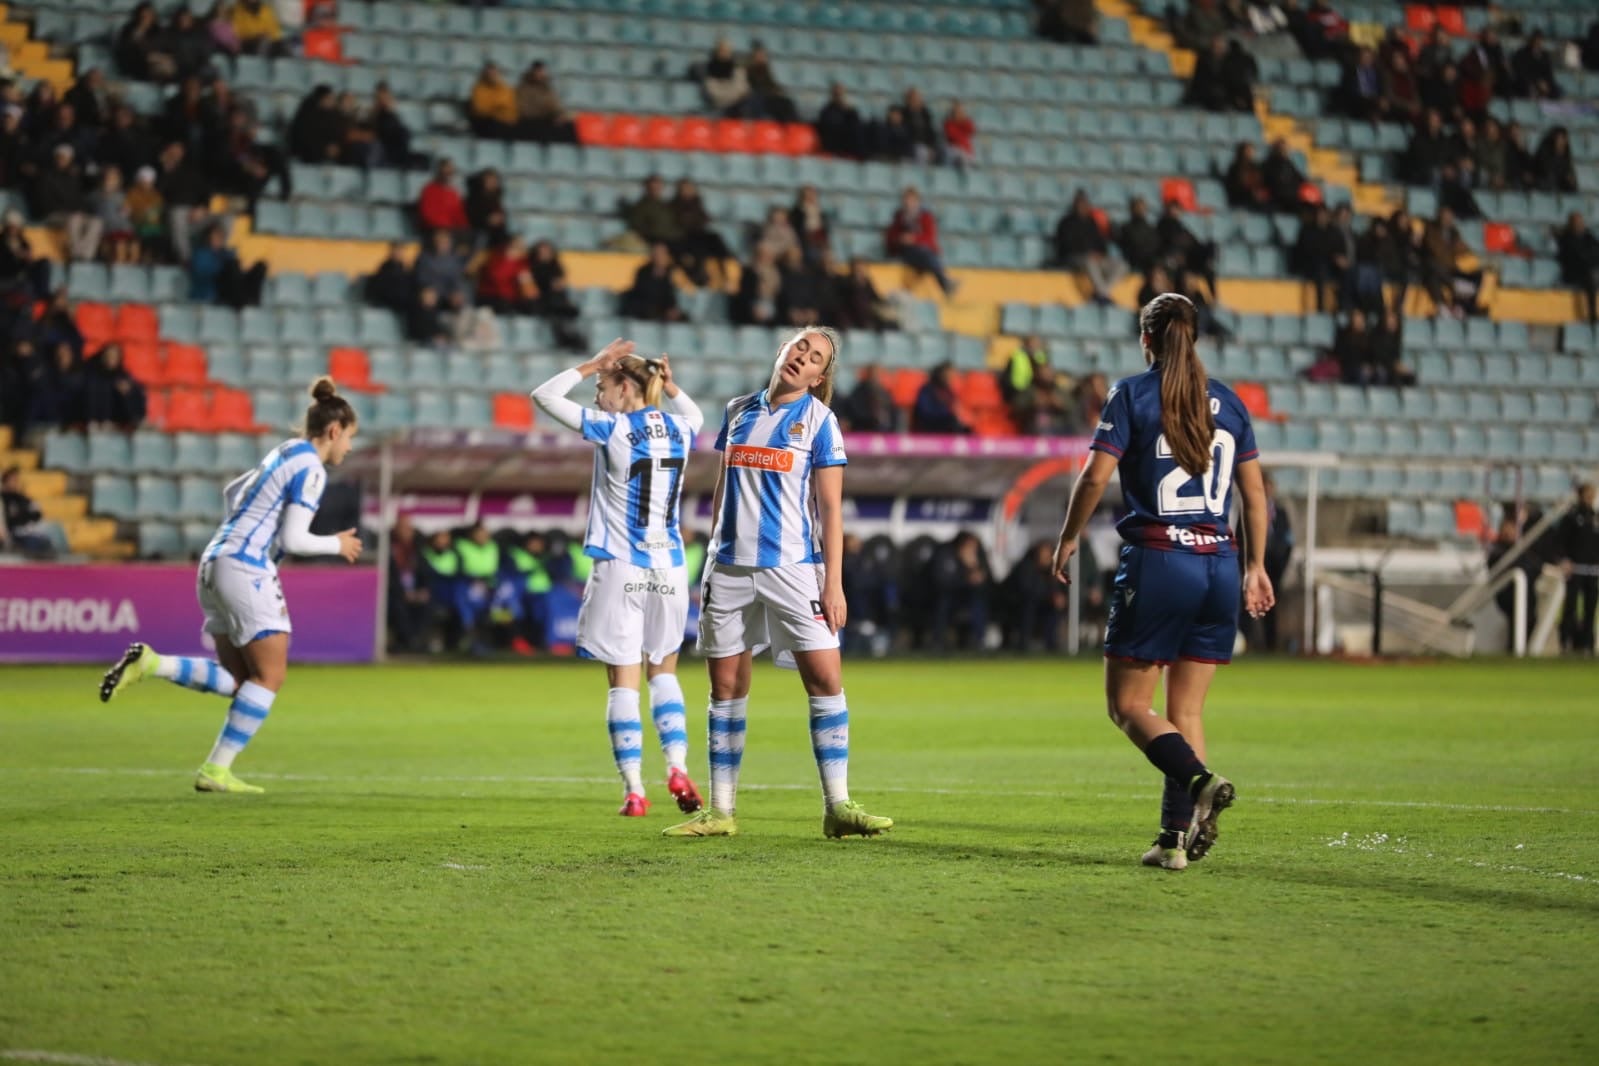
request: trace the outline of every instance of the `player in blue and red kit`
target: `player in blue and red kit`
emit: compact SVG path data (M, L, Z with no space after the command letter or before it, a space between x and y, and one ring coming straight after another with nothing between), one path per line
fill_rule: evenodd
M1204 856L1216 839L1216 817L1234 801L1234 785L1205 766L1202 707L1217 666L1231 661L1241 597L1237 550L1228 522L1234 481L1242 492L1247 559L1242 587L1244 606L1256 618L1274 606L1274 593L1264 567L1267 508L1258 450L1247 410L1230 388L1209 378L1195 350L1198 311L1186 297L1168 292L1153 299L1140 314L1141 341L1148 371L1116 383L1105 405L1091 448L1095 453L1074 487L1055 556L1056 576L1065 582L1069 562L1114 470L1118 470L1128 514L1117 526L1123 540L1106 633L1106 690L1110 717L1166 777L1159 837L1142 862L1175 870ZM1166 717L1155 714L1152 700L1163 667L1166 671Z

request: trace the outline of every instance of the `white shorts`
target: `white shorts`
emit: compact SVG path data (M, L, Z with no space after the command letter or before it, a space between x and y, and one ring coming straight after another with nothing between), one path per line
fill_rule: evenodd
M197 596L205 617L203 631L214 636L223 636L235 647L242 647L263 635L279 632L288 633L292 631L289 614L277 571L254 567L227 557L201 563L197 579Z
M698 647L706 658L725 658L751 651L758 654L770 645L782 666L796 652L839 648L839 639L827 624L820 603L823 574L820 564L800 563L771 568L726 565L708 560L703 585Z
M680 650L684 640L689 604L685 567L654 569L641 568L620 560L596 560L588 580L577 620L576 646L580 654L610 665L633 665L646 659L657 665Z

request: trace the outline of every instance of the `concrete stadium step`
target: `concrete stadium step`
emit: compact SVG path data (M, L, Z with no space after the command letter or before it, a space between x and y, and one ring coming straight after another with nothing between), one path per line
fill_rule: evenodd
M67 495L69 489L68 476L65 472L49 470L25 470L20 474L24 493L34 499L39 500Z
M40 464L40 454L35 450L29 449L13 450L6 448L0 447L0 470L16 466L26 471L37 470Z

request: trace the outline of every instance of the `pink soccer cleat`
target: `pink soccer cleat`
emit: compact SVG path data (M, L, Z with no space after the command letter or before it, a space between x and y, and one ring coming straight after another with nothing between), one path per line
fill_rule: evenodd
M626 797L623 804L618 813L625 817L645 817L648 813L650 804L645 796L635 793L629 793Z
M699 811L703 805L702 799L695 785L685 772L673 768L669 775L667 788L675 799L680 810L685 813L693 813Z

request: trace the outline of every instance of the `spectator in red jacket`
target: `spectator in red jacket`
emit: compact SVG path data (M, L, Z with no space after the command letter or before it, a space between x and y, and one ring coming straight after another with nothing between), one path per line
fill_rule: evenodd
M950 156L958 167L977 161L974 142L977 129L973 120L960 101L952 101L951 106L943 126L944 135Z
M942 261L935 216L923 207L917 189L907 186L902 195L901 204L885 234L885 245L888 252L916 270L934 275L946 295L952 294L956 286L946 272Z
M438 164L433 180L423 187L418 201L417 210L420 224L423 230L444 230L456 234L467 234L471 228L462 196L453 184L457 171L451 159L443 159Z
M480 268L477 280L477 301L480 306L487 306L498 313L530 315L537 313L539 293L532 276L525 241L519 237L512 237L491 248Z

